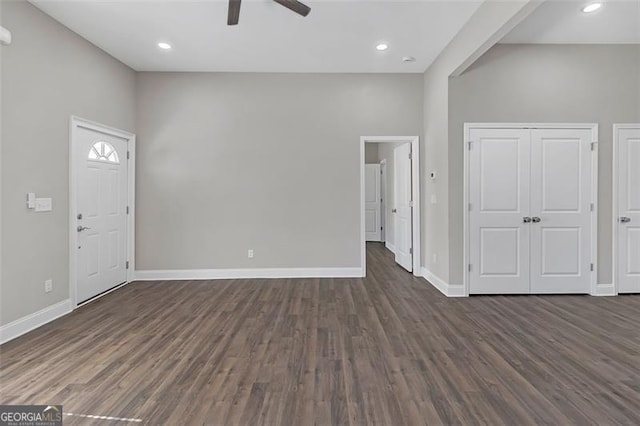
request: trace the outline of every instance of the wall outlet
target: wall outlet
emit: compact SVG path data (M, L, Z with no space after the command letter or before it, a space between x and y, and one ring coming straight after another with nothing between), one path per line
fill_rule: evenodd
M254 253L253 249L249 249L247 255L249 259L250 257L250 259L254 257Z
M51 279L47 279L44 284L45 292L48 293L52 292L53 288L53 283Z

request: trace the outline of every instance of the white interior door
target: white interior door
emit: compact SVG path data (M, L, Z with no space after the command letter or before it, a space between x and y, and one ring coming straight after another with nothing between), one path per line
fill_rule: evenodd
M381 190L380 186L381 178L381 173L380 164L365 164L365 233L366 241L381 241Z
M591 258L591 163L591 129L538 129L531 132L531 293L590 293Z
M470 231L469 250L470 259L469 288L471 294L529 293L530 222L528 222L530 206L530 165L529 161L530 141L530 131L523 129L472 129L470 137L471 145L469 156L469 192L470 198L469 227Z
M77 281L77 301L82 302L126 281L127 207L127 140L85 128L79 127L76 134L75 157L77 164L77 221L78 242Z
M617 142L618 174L617 178L618 190L617 249L617 273L618 293L640 292L640 123L637 128L620 128L617 133Z
M397 263L407 270L411 272L413 268L412 247L412 191L411 174L412 170L411 159L411 144L407 143L394 148L394 197L395 199L393 212L394 216L395 259Z

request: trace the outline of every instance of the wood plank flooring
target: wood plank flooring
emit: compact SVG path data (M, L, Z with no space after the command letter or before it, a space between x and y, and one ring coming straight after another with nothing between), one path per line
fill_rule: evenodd
M414 277L395 265L391 254L380 244L369 244L367 279L242 280L133 283L54 322L0 347L0 404L63 404L66 412L140 419L143 424L190 425L427 425L640 424L640 297L538 296L446 298L425 281ZM127 422L67 417L64 424L122 425Z

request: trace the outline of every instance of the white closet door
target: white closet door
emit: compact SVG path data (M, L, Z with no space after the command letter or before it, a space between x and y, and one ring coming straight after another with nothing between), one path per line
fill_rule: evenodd
M617 275L618 289L619 293L640 292L640 123L637 128L628 128L620 129L617 136L618 162L618 193L617 252Z
M380 183L381 179L380 168L380 164L365 164L365 231L366 241L380 241L381 237L381 202Z
M591 130L577 129L539 129L531 131L531 215L533 220L531 224L531 293L590 293L591 257Z
M523 129L471 129L471 148L469 160L470 210L470 294L484 294L529 293L529 236L531 225L524 220L529 216L530 188L529 180L530 170L529 157L530 131Z

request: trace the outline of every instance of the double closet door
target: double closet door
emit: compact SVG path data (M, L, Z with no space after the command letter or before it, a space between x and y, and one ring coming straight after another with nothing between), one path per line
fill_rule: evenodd
M579 129L471 128L469 146L469 294L589 293L592 269L592 163L592 129Z

